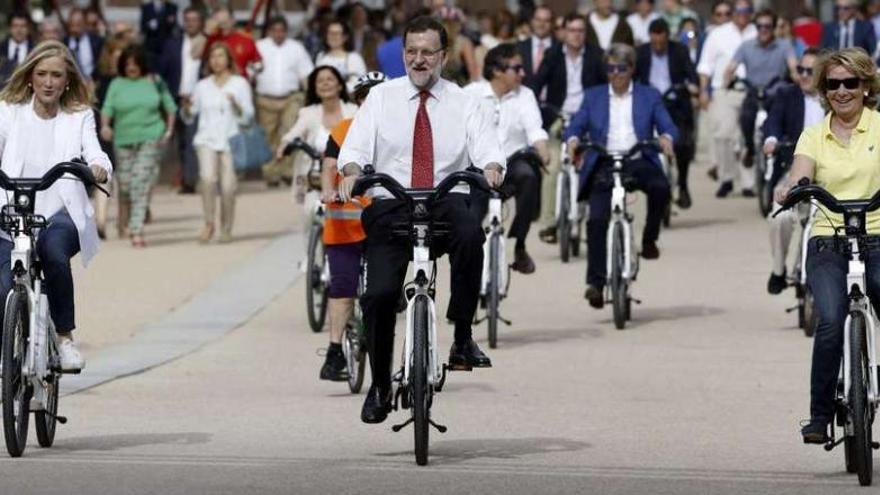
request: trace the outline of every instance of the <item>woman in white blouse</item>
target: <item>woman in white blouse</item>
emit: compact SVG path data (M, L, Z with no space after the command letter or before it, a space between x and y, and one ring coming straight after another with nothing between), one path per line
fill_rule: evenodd
M220 242L230 242L234 213L237 182L229 142L230 138L239 133L240 126L248 124L254 116L251 88L247 80L235 73L235 67L229 46L223 42L212 45L208 58L209 75L197 83L189 105L184 105L184 114L187 120L199 115L198 126L193 142L196 149L199 162L201 189L205 218L205 224L200 236L200 242L207 243L213 238L215 231L215 213L218 183L220 190Z
M318 152L323 153L331 130L342 120L353 117L358 107L350 102L343 77L337 69L331 66L317 66L308 77L306 100L306 106L299 110L295 124L282 138L276 154L281 157L286 146L296 138L300 138L315 148ZM294 192L298 203L303 204L306 190L305 176L308 170L308 163L298 159L295 171Z
M109 158L101 149L96 132L94 114L90 106L93 96L68 48L58 41L46 41L37 46L16 70L0 95L0 160L4 172L11 177L39 178L58 162L81 158L87 162L97 181L107 182L112 168ZM41 231L36 246L44 271L51 316L58 334L61 365L64 370L73 371L82 369L84 361L72 339L72 332L75 328L73 279L69 260L81 251L83 263L87 264L96 255L99 245L94 211L82 182L72 180L60 180L36 197L35 212L49 219L49 226ZM0 234L0 289L4 298L12 286L10 256L13 246L7 233ZM6 195L0 194L0 204L7 202Z
M319 53L315 61L315 66L327 65L336 68L351 88L359 77L368 71L363 57L353 50L353 44L350 29L345 23L334 21L327 25L324 35L324 40L325 51Z

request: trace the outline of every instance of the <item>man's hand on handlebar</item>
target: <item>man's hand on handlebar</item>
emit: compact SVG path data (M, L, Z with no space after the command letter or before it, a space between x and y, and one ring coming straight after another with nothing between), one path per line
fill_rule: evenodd
M362 173L361 168L354 163L348 163L342 168L343 178L338 185L337 200L344 202L352 201L352 191L358 179Z
M108 180L108 174L106 170L102 167L98 165L90 165L90 169L97 183L100 184L106 183Z
M488 184L492 188L496 188L500 187L503 181L503 170L499 164L493 163L489 163L484 170L484 176Z
M790 191L793 187L797 185L797 182L789 178L785 180L780 180L778 185L774 188L774 201L779 204L782 204Z

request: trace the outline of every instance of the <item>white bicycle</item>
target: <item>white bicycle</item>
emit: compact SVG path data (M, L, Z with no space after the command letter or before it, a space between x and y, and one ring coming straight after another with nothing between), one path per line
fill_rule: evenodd
M10 178L0 169L0 188L12 193L12 197L0 214L0 228L11 236L14 244L10 259L13 285L6 298L2 332L2 365L2 409L5 443L11 457L20 457L26 448L30 412L35 412L35 427L39 445L50 448L54 442L57 422L66 423L67 419L58 414L59 388L62 371L58 351L57 335L50 313L41 263L35 249L40 231L48 227L48 219L34 213L37 192L46 190L59 179L80 180L86 185L94 186L106 194L106 190L96 183L92 172L80 162L63 162L56 165L41 178Z
M510 271L506 257L506 246L502 213L504 199L498 191L492 190L488 204L487 225L485 229L487 236L483 246L484 255L480 291L481 300L485 303L486 313L484 318L475 320L475 325L487 320L488 334L488 341L490 348L497 348L497 332L499 320L510 326L511 322L500 316L500 302L506 297L509 286Z
M411 409L411 417L404 423L391 427L395 433L410 424L414 424L414 440L416 463L424 466L428 461L428 449L429 427L433 426L441 433L448 431L446 427L433 421L430 414L434 393L442 391L448 367L440 362L437 346L437 319L435 305L436 259L431 256L431 242L448 234L449 225L431 220L431 208L434 203L448 194L456 185L463 184L485 191L489 191L488 185L481 174L471 171L453 172L434 189L406 189L388 174L375 173L372 166L365 166L363 176L358 180L352 192L352 196L361 196L374 187L382 187L394 197L405 204L410 215L410 220L392 227L392 235L407 239L412 243L412 280L405 285L406 309L406 331L404 336L402 368L392 379L399 385L394 394L393 409L397 411L398 403L405 409Z
M562 138L562 134L569 125L571 116L550 105L544 104L542 108L553 113L561 123L560 132L560 153L561 167L556 179L555 214L557 229L557 237L562 262L567 263L571 256L578 257L580 253L581 244L583 237L583 226L587 204L578 202L578 193L579 177L577 168L569 156L567 142Z
M842 215L844 236L835 235L834 242L849 259L846 285L848 289L849 310L844 324L843 339L843 349L838 390L836 401L836 424L844 429L843 437L836 440L834 428L832 424L830 439L824 448L829 451L844 442L845 464L848 472L857 474L861 485L866 486L872 484L873 464L873 449L880 449L880 445L872 439L872 425L880 398L878 394L878 384L875 336L877 319L867 293L866 273L864 257L867 250L866 214L880 208L880 191L869 200L839 200L819 186L803 184L792 189L781 206L780 212L791 208L802 201L814 199L829 211Z

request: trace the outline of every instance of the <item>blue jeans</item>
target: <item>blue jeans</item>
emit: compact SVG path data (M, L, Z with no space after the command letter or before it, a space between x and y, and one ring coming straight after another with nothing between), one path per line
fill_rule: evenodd
M834 414L834 404L843 348L843 327L849 308L848 293L846 280L849 257L837 249L845 244L845 240L836 241L831 237L818 237L809 240L807 263L807 283L814 297L814 313L817 319L817 324L814 341L811 376L811 419L827 422L832 421ZM876 296L880 294L880 238L872 235L865 258L866 268L867 291L875 310L878 309Z
M48 220L49 225L39 235L36 245L36 249L42 268L51 316L58 333L68 333L75 328L74 293L73 280L69 260L80 251L78 232L75 225L66 210L61 210ZM4 298L4 304L0 305L0 315L5 309L5 296L12 287L11 262L10 258L13 247L12 241L1 239L0 244L0 293Z

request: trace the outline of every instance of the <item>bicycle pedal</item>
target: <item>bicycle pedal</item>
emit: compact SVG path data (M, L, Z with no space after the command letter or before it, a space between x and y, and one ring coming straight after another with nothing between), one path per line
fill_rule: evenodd
M445 425L442 425L435 422L429 418L428 420L429 424L435 428L436 428L439 433L446 433L448 429Z
M82 370L83 369L75 370L64 370L59 368L58 373L62 374L77 375L81 374Z
M392 426L392 431L396 433L399 432L405 427L413 423L414 419L412 417L402 423L395 425Z
M471 372L473 369L473 367L469 365L465 364L448 364L444 367L449 371L462 371Z
M632 298L630 298L631 302L635 303L636 304L642 304L642 301L638 299Z
M785 312L788 313L790 313L799 309L799 306L793 306L795 307L786 308Z

